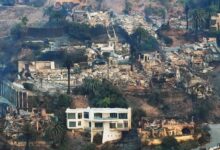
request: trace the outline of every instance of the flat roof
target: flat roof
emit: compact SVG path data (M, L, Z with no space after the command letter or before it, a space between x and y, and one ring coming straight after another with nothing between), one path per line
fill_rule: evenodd
M68 108L66 109L66 113L71 113L83 111L81 112L92 112L97 113L95 112L104 113L108 113L117 112L115 113L120 112L129 112L127 111L131 108L93 108L87 107L89 108L80 108L72 109Z

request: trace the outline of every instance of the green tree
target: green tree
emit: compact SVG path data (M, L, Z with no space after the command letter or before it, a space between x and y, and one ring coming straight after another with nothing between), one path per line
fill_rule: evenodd
M92 95L97 95L99 87L101 86L102 82L99 80L97 80L89 78L85 78L83 81L83 88L84 88L86 93Z
M67 32L70 37L81 41L87 41L91 40L92 34L90 33L94 33L95 30L98 30L96 29L91 29L89 25L82 23L83 24L79 23L78 23L72 22L74 23L69 23L67 26Z
M30 91L34 91L34 87L35 89L34 84L30 83L25 82L27 83L23 83L24 88Z
M132 56L130 57L131 63L131 69L133 72L133 66L135 62L135 60L139 53L144 52L159 50L159 44L155 38L148 33L148 31L141 27L138 27L132 35L131 35L129 40L131 47L130 55Z
M192 20L194 32L195 32L196 40L198 40L198 33L199 29L200 29L204 28L205 18L205 11L202 9L195 9L194 11L193 9L192 16Z
M107 66L107 70L108 80L109 78L109 66L110 68L109 64L110 66L109 62L110 64L109 60L110 54L109 52L104 52L103 55L104 58L107 62L108 68Z
M56 147L63 142L66 132L66 129L63 123L61 122L60 122L54 118L53 118L45 130L45 138L50 141L52 141L52 146Z
M140 108L136 108L132 109L132 127L137 128L138 126L139 120L140 122L142 117L146 117L147 116L145 111L144 111Z
M189 12L190 8L188 3L186 3L185 6L184 10L186 18L186 23L187 21L186 28L188 31L189 23Z
M67 12L63 6L62 8L58 10L54 9L54 7L52 6L50 7L49 7L45 10L44 14L49 16L49 22L53 24L63 25L64 22L65 24L65 19L67 15Z
M21 22L23 26L26 26L28 22L28 18L25 16L21 18Z
M181 148L181 150L189 150L197 148L199 145L200 144L196 141L186 141L188 142L184 142L180 144Z
M64 94L60 94L58 97L58 102L57 100L56 107L59 108L63 108L61 107L65 108L69 107L71 103L71 97L68 95Z
M102 144L102 135L98 133L93 137L93 142L98 145Z
M83 146L83 150L96 150L96 145L92 143L89 143Z
M132 3L131 3L127 0L125 2L125 6L124 13L126 14L130 14L130 13L132 9Z
M101 80L89 78L85 78L82 85L81 86L77 88L75 92L78 94L84 94L88 95L90 100L90 104L96 107L109 107L113 108L118 107L126 108L127 107L127 103L125 99L122 94L117 87L113 86L112 83L105 79Z
M68 83L67 94L70 94L71 90L70 92L70 82L71 74L70 73L72 72L70 72L73 65L73 62L70 56L66 53L65 63L64 61L65 64L64 64L67 69L68 73L67 72L68 78Z
M104 99L99 101L98 103L99 107L104 107L105 108L109 107L111 103L111 99L109 97L105 97Z
M22 132L24 136L26 142L25 149L26 150L30 150L30 144L29 146L30 141L35 139L36 137L36 132L33 127L32 127L30 123L26 122L22 128Z
M202 121L208 121L210 117L210 112L213 108L213 106L212 102L208 101L200 101L202 102L198 102L195 106L193 112L193 116L195 116L197 120Z
M149 100L148 101L149 104L153 106L157 106L163 103L162 99L162 95L160 91L158 90L153 90L152 92L147 95Z
M22 38L25 33L25 31L22 25L20 24L15 24L17 25L13 26L10 32L11 35L13 39L17 39L15 40Z
M134 49L132 51L133 54L135 54L142 51L151 51L158 50L159 48L159 44L155 38L148 33L148 31L141 27L138 27L135 31L131 36L130 42Z
M169 137L164 137L162 140L161 146L162 150L180 150L180 146L176 139L172 136L167 136Z

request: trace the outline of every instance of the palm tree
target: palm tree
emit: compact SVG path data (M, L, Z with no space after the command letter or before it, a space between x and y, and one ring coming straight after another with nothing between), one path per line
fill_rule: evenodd
M205 15L205 11L202 9L195 9L192 13L192 19L193 27L195 32L196 40L198 40L198 33L199 29L204 27L205 19L206 18Z
M45 130L45 138L46 136L47 140L51 140L52 141L52 145L55 146L57 144L63 143L62 142L63 140L66 132L65 125L62 123L55 120L57 119L53 118L50 123L49 123L47 128Z
M67 14L67 12L63 7L58 10L55 10L53 6L52 6L50 7L49 7L45 10L44 15L48 15L49 17L49 22L55 22L56 24L60 24L64 21Z
M100 80L88 78L85 78L83 82L83 86L86 92L90 94L96 94L97 92L98 87L102 85L102 82Z
M21 18L21 22L23 26L26 26L29 20L27 20L29 19L25 16Z
M186 28L188 31L189 21L189 8L190 10L189 5L187 2L185 5L185 10L184 10L186 17L186 21L187 23Z
M30 144L29 146L30 140L33 140L35 138L36 134L36 132L33 128L30 123L26 122L28 123L25 123L22 129L23 134L26 142L25 150L29 150L30 148Z
M134 67L133 64L134 66L136 56L138 51L141 51L143 49L142 46L144 42L143 41L147 38L148 34L146 30L144 28L138 27L135 31L130 37L129 35L130 40L129 38L131 45L131 49L130 53L131 59L130 57L131 61L131 70L132 72Z
M109 65L110 61L109 63L110 59L109 61L110 53L103 53L103 56L104 58L107 62L107 77L109 81L109 73L110 63Z
M67 67L68 74L67 72L68 78L68 85L67 94L70 94L70 75L71 77L70 73L72 65L72 58L71 60L70 55L69 57L67 53L66 55L65 64L66 69Z
M104 99L99 101L98 104L99 107L104 107L105 108L109 107L111 103L111 99L109 97L105 97Z

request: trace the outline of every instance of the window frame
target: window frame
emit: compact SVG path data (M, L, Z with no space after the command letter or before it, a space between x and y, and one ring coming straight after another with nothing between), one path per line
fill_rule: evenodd
M112 122L110 123L109 124L110 129L116 129L117 128L117 124ZM113 128L112 126L113 124Z
M89 112L85 112L84 111L83 116L85 119L89 119Z
M103 128L103 123L97 122L95 124L95 128ZM102 126L97 126L98 124Z
M112 118L117 119L118 117L118 113L110 113L110 118Z
M76 126L76 121L69 121L68 126L71 128L75 128ZM74 123L75 123L75 126L72 126L69 124Z
M76 113L67 113L67 118L69 119L76 119ZM70 118L69 114L70 116L70 114L75 116L72 118Z
M82 117L82 113L78 113L77 115L78 119L82 119L83 115ZM81 116L80 117L80 115L81 115Z
M103 114L101 113L94 113L94 118L98 118L102 119L103 118Z
M128 119L128 113L119 113L119 119Z

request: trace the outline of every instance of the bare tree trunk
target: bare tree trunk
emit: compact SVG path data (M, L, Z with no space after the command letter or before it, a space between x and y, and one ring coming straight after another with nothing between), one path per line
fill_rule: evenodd
M187 23L186 28L188 31L189 25L189 18L187 13L186 17L186 21Z
M29 136L26 140L25 150L29 150L30 149L29 142Z
M68 68L68 85L67 94L70 94L70 68Z
M108 68L107 73L107 77L109 81L110 78L110 74L109 76L110 71L109 68L110 70L109 58L108 61L107 59L108 63L107 70Z

